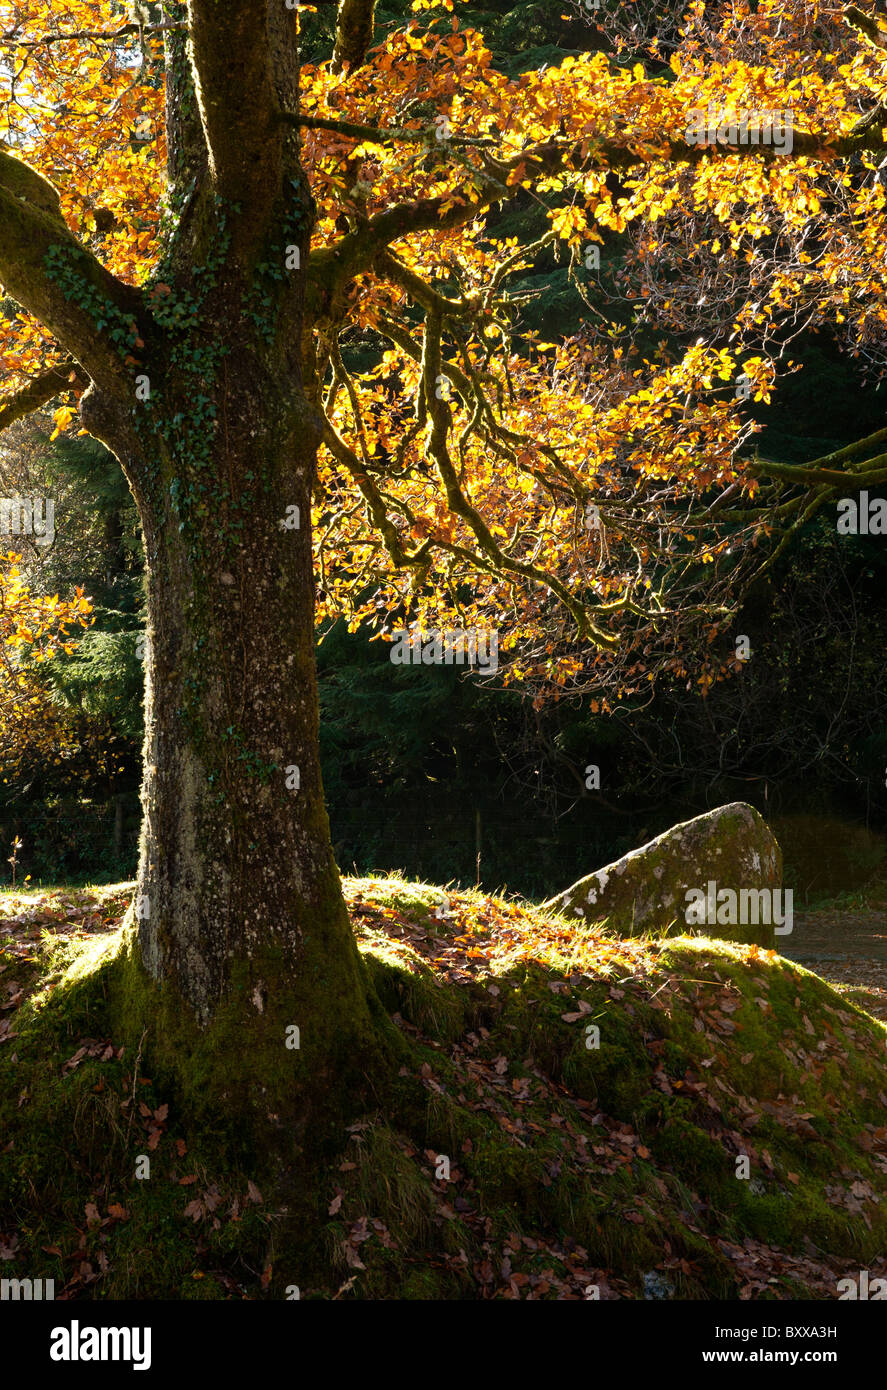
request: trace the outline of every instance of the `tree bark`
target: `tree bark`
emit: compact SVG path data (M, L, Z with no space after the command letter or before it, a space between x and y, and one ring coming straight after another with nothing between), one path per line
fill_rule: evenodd
M123 1003L130 1034L149 1028L153 1058L169 1064L193 1105L223 1103L254 1126L319 1135L363 1094L392 1056L394 1030L374 999L360 960L331 847L319 762L311 505L321 427L313 378L312 324L306 318L304 278L315 205L300 169L298 135L274 119L277 108L297 106L298 64L292 15L282 7L237 0L227 7L191 0L189 54L177 35L167 45L169 172L177 221L127 357L131 382L126 394L94 384L81 401L82 421L119 457L139 507L145 542L148 594L142 837L132 928L138 939Z
M138 880L117 999L119 1020L136 1043L148 1033L152 1068L166 1066L195 1115L202 1106L282 1133L284 1145L311 1128L319 1136L386 1071L397 1049L395 1030L377 1004L362 967L332 853L319 762L310 500L321 432L313 341L318 304L326 315L348 276L333 259L323 270L325 290L306 314L306 275L315 207L300 164L298 128L280 117L298 110L298 26L293 12L275 0L190 0L186 6L170 2L166 56L169 205L164 254L151 283L139 289L116 280L63 223L56 191L42 176L12 156L0 155L0 269L6 288L53 330L88 387L80 400L81 420L120 460L139 509L146 555L149 623L146 668L143 822ZM371 25L372 4L345 7Z
M84 419L117 453L133 480L143 524L148 574L143 815L138 884L133 913L141 965L153 983L129 1019L130 1031L146 1027L175 1070L198 1045L204 1056L199 1085L208 1094L236 1091L254 1121L257 1105L279 1117L289 1099L288 1131L339 1114L345 1076L352 1092L387 1050L352 932L331 847L319 759L310 501L319 431L313 412L273 359L249 343L227 351L217 375L173 372L129 413L135 425L114 436L122 412L115 401L105 412L98 392L84 406ZM276 1086L275 1078L291 1078L298 1065L301 1087Z

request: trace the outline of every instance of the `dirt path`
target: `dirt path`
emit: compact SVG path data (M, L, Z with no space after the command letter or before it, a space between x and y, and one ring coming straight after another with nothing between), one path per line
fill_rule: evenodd
M882 1021L887 1022L887 909L852 909L795 912L792 935L779 940L779 949L784 956L803 965L831 983L848 999Z

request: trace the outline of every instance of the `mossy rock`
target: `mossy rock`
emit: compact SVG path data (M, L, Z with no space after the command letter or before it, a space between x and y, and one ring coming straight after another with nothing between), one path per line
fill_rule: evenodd
M782 886L782 855L777 841L759 813L746 803L733 802L673 827L655 839L584 878L542 906L583 922L606 921L608 927L625 936L685 934L698 925L706 936L773 949L775 942L774 926L783 923L783 900L772 897ZM688 897L692 891L705 896L705 900ZM693 907L700 912L694 921Z

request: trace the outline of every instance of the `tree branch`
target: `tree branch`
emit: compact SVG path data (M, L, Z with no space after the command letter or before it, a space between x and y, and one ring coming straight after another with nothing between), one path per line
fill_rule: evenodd
M887 428L882 428L872 434L843 447L833 452L808 462L805 466L809 468L828 467L850 460L856 455L887 442ZM854 468L859 468L868 466L856 464Z
M844 17L849 24L868 39L874 46L880 49L887 49L887 29L881 27L877 19L866 14L854 5L848 5L844 7Z
M389 515L381 493L356 454L341 437L328 419L324 417L322 427L322 438L330 453L345 467L364 499L371 520L380 535L393 565L397 568L421 568L426 561L431 547L427 541L418 551L411 554L404 549L400 536Z
M497 187L491 187L474 203L456 203L441 213L446 200L438 198L398 204L370 219L356 231L347 234L332 246L313 251L308 262L308 300L316 319L333 315L338 294L356 276L373 267L376 257L392 243L413 232L435 228L446 230L470 221L503 195Z
M849 157L860 152L887 153L887 141L880 130L832 138L794 131L792 155L781 154L774 146L694 146L682 141L665 141L639 149L627 144L593 139L553 141L530 148L504 162L487 161L495 176L473 189L473 200L467 188L457 189L440 196L395 204L331 246L315 250L308 261L309 295L317 316L331 312L340 288L365 270L372 268L379 253L397 240L417 232L436 229L448 230L471 221L489 206L517 196L523 179L508 183L509 177L524 169L539 177L573 170L577 172L597 163L611 169L628 169L644 163L665 162L694 165L710 158L733 156L762 157L767 163L777 158L809 157L826 160ZM394 132L375 131L380 142ZM359 139L372 138L362 126ZM298 123L299 118L286 115L280 118ZM478 169L478 179L485 177Z
M617 141L600 139L591 131L584 137L549 141L526 149L502 162L490 161L490 165L503 179L522 164L542 166L538 172L554 173L577 161L586 162L590 153L596 162L610 168L621 169L652 162L695 164L709 157L724 157L741 154L747 157L762 157L766 162L800 156L822 159L845 158L861 152L885 153L887 142L877 129L854 129L844 135L792 130L791 154L771 144L692 144L682 139L646 139L640 134ZM422 127L381 127L337 118L280 111L277 116L281 122L308 129L327 129L347 137L379 144L429 142L429 130ZM445 145L488 149L498 143L490 137L451 136Z
M599 648L612 650L619 646L619 636L603 631L594 620L594 612L576 599L556 576L533 565L508 556L496 542L485 520L463 492L450 456L447 442L451 421L449 405L437 395L437 384L442 372L442 361L440 348L441 320L436 314L429 314L426 319L425 350L422 364L425 394L430 422L427 438L427 451L435 461L444 489L450 511L461 518L473 533L480 547L498 571L519 574L546 586L561 602L573 618L581 635L588 638Z
M16 422L40 409L64 391L75 389L85 389L89 383L86 374L71 357L52 367L33 379L25 386L13 394L0 399L0 432L6 429Z
M184 23L165 23L157 25L140 25L136 23L125 23L115 30L79 30L68 32L43 35L36 39L21 39L10 33L0 35L0 47L12 47L26 49L34 49L62 42L89 40L113 41L122 37L146 34L162 34L170 31L187 29Z
M334 74L339 74L347 63L352 72L363 64L373 40L375 0L341 0L337 16L335 45L332 59L331 70Z
M762 460L755 461L746 466L746 471L753 476L771 476L790 482L825 485L844 488L848 485L874 485L887 479L887 454L883 454L858 465L855 471L846 472L813 466L788 465Z
M137 324L143 303L140 291L119 281L74 237L57 210L58 196L50 184L27 165L0 151L0 280L9 294L41 321L96 383L131 386L132 374L122 361L129 351L136 354Z
M347 137L382 145L395 142L433 144L439 149L433 127L379 127L332 117L313 116L287 111L279 111L278 118L281 122L298 128L327 130ZM452 136L446 141L448 145L468 147L494 147L497 141L488 137L462 137Z
M552 495L569 496L580 505L586 505L594 495L591 488L563 460L552 446L544 444L531 435L517 433L505 427L496 417L492 407L486 397L476 372L466 357L467 373L451 360L444 361L441 355L441 372L466 401L475 400L475 412L459 442L460 453L470 432L479 433L489 447L519 471L531 476ZM421 365L423 350L404 326L386 315L380 315L375 322L378 330L415 362ZM558 476L554 478L545 474L538 466L521 462L516 453L516 448L535 450L550 463ZM606 519L607 508L597 501L599 513ZM620 524L624 533L627 529L624 520ZM424 403L423 387L420 383L421 398Z
M378 256L373 268L380 278L389 279L405 290L414 301L428 311L458 318L468 317L480 306L480 295L470 301L462 300L452 300L441 294L389 252L385 251Z
M875 127L862 132L839 135L791 130L791 153L772 144L691 144L682 139L646 140L640 135L620 141L600 140L591 132L583 139L553 141L523 152L501 166L503 173L523 163L543 174L557 173L569 167L587 167L590 163L616 170L632 169L641 164L660 163L694 165L711 158L741 157L762 159L765 163L802 157L825 161L848 158L860 153L887 153L887 143L881 130Z
M209 156L210 173L215 193L228 203L239 204L260 240L279 190L284 133L278 120L279 101L274 81L288 61L295 67L297 60L295 24L283 5L269 5L266 0L190 0L189 7L192 58L198 104Z

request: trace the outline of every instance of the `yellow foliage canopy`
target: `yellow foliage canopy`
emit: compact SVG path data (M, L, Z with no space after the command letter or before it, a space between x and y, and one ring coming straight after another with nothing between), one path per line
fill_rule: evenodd
M646 62L627 64L619 49L584 53L516 76L499 71L467 8L415 0L406 21L375 46L361 65L307 64L301 74L302 159L317 204L308 279L393 209L405 209L403 229L366 259L331 309L316 301L316 390L327 417L313 514L320 590L319 615L429 628L494 626L504 631L510 677L556 688L609 688L608 699L641 687L657 666L687 675L678 640L686 614L721 621L762 553L774 516L761 515L761 470L751 465L749 403L766 402L787 362L784 348L799 324L843 324L857 351L879 358L887 329L885 190L876 172L887 148L878 120L859 133L860 115L878 110L887 93L886 53L820 0L739 0L728 7L692 3L668 54L652 36ZM127 26L122 8L85 0L0 3L0 137L59 190L64 221L121 282L147 287L158 260L166 201L163 29ZM539 256L554 254L590 310L580 331L546 343L520 325ZM23 311L0 321L0 361L9 393L60 355L45 327ZM531 246L497 231L496 209L521 198L544 210L544 229ZM797 475L805 517L829 495L827 484ZM621 237L631 270L597 278L601 249L614 261ZM662 340L642 353L633 344L629 313ZM56 433L75 423L72 403L56 413ZM348 368L368 343L376 365ZM421 205L437 209L431 225L416 225ZM152 304L169 288L154 284Z

